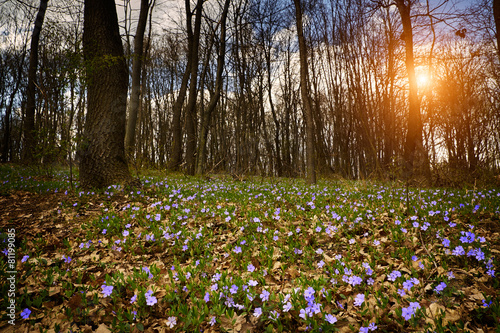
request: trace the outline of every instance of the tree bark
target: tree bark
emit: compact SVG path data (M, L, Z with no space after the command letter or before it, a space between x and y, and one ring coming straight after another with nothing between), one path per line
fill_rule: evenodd
M226 37L226 23L230 0L225 0L224 6L220 21L221 30L220 35L220 43L219 52L217 60L217 68L214 94L211 97L208 107L204 114L201 125L200 130L196 169L196 174L202 174L204 171L204 165L206 161L206 153L207 149L206 144L209 129L211 121L212 115L219 101L223 84L223 80L222 76L225 62L226 45L225 41Z
M36 17L31 42L30 59L28 73L27 98L23 132L24 136L23 159L24 163L30 163L34 161L34 152L36 143L35 134L35 126L36 86L36 78L38 63L38 51L40 35L46 10L48 5L48 0L41 0L37 16Z
M500 0L493 0L493 13L495 25L495 28L496 34L495 34L497 42L497 54L500 61Z
M197 122L196 106L198 90L197 84L198 80L199 45L201 25L203 0L197 0L194 33L191 29L191 24L188 25L188 34L192 43L191 53L189 56L191 61L190 76L190 82L188 102L186 109L186 134L187 138L186 147L186 170L188 175L194 175L195 169L196 134ZM190 11L189 0L186 0L186 11Z
M120 183L138 185L138 181L134 181L130 174L125 156L124 140L125 136L126 111L128 75L118 24L116 9L114 0L85 0L84 19L83 48L88 89L87 94L87 113L85 127L83 148L81 152L80 173L80 180L82 188L103 188L113 184Z
M314 141L314 128L313 111L308 80L307 49L304 37L303 30L301 0L293 0L295 7L297 32L299 45L300 67L300 77L301 95L303 103L303 110L305 122L306 146L306 184L316 184L315 156Z
M139 102L141 94L140 88L141 82L141 74L143 58L144 42L144 36L149 8L149 0L141 0L141 4L138 24L136 34L134 38L134 53L132 63L132 83L129 110L129 114L125 139L125 145L127 156L131 156L133 153L135 142L135 136L137 124L137 117L139 106Z
M407 133L405 145L404 157L406 169L406 175L409 179L414 175L415 171L424 176L428 176L429 167L427 154L423 146L423 135L422 137L423 128L420 111L420 105L418 97L418 89L415 72L413 48L413 35L410 12L412 3L408 0L395 0L402 21L403 29L403 37L405 42L406 62L406 66L409 83L409 112L407 124ZM418 161L418 165L414 164Z

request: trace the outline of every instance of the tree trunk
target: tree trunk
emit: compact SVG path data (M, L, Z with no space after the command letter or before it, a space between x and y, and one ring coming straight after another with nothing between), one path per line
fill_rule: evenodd
M419 101L418 96L418 89L415 72L413 49L413 34L410 14L411 4L408 0L395 0L399 12L401 17L403 28L403 35L405 43L406 59L406 66L409 83L409 112L407 126L408 127L405 145L404 158L406 166L406 174L408 178L412 177L416 170L420 175L428 177L428 173L429 167L427 154L423 146L423 136L422 138L423 127L421 118ZM419 163L416 166L415 162Z
M186 148L186 170L188 175L194 175L195 169L196 134L197 123L196 106L198 90L197 88L197 84L199 53L199 45L201 25L203 0L197 0L194 33L191 29L191 25L188 25L188 34L192 43L191 54L189 54L191 64L190 73L190 82L188 102L186 110L186 133L187 137ZM189 0L186 0L186 11L190 11Z
M316 184L314 139L314 125L312 104L310 96L308 80L307 49L303 33L302 10L300 0L294 0L296 16L296 22L299 46L301 94L304 107L303 105L305 123L306 145L306 180L307 184Z
M118 24L116 9L114 0L85 0L84 19L83 48L88 89L87 94L87 113L85 127L83 148L81 153L80 172L80 180L82 188L103 188L116 183L132 184L136 185L139 181L134 181L129 172L125 154L124 142L125 134L128 75Z
M46 10L48 5L48 0L41 0L32 35L31 43L30 58L28 74L27 98L24 125L24 136L23 159L24 163L30 163L34 161L34 152L36 143L35 140L35 109L36 103L35 99L36 91L36 76L38 64L38 51L40 35Z
M497 54L500 60L500 0L493 0L493 14L494 18L496 35L497 45Z
M141 81L141 75L144 45L144 36L149 8L149 0L141 0L141 4L138 24L136 34L134 40L134 53L132 63L132 83L129 110L129 114L125 139L125 144L127 156L132 156L134 151L136 127L137 127L137 117L139 106L139 101L141 93L140 89Z
M215 87L215 91L211 98L207 109L202 120L200 131L200 135L197 158L196 174L202 174L204 171L204 166L206 159L206 143L212 115L219 101L223 84L222 73L223 75L224 64L226 49L226 45L225 41L226 37L226 22L230 1L231 0L225 0L225 2L220 23L221 28L219 53L217 61L217 69Z

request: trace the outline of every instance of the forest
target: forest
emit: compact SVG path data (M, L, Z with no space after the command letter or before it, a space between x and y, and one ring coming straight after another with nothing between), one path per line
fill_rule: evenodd
M68 0L0 0L0 332L163 332L390 332L500 332L500 283L498 278L500 245L500 83L500 0Z
M400 179L414 173L413 160L420 161L420 172L435 185L451 185L465 177L469 181L498 174L500 154L499 95L497 29L492 2L350 0L342 1L298 1L299 11L292 1L248 0L173 2L124 0L117 3L121 39L128 73L126 155L131 168L155 168L193 174L221 173L286 177L303 177L309 174L358 179L373 177ZM1 160L46 165L78 165L86 143L85 126L88 103L88 80L83 52L83 3L79 1L51 2L45 9L36 2L2 1L0 76ZM37 39L31 34L43 8ZM300 15L301 37L298 41L297 19Z

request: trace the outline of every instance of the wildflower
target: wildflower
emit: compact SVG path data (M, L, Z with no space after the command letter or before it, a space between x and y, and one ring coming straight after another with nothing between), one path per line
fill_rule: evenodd
M238 288L239 287L233 284L230 289L230 293L233 294L237 293Z
M254 280L249 280L248 284L251 286L257 286L258 284L258 282Z
M397 291L400 296L403 297L407 295L404 289L398 289L398 291Z
M262 301L268 301L270 294L267 290L263 290L261 294L260 295L260 299L261 297Z
M254 265L251 263L249 265L248 263L247 270L249 272L253 272L255 269Z
M310 287L304 291L304 298L309 301L310 300L314 300L314 296L315 292L314 288Z
M287 302L283 307L283 311L286 312L287 312L292 308L292 304L289 302Z
M362 333L367 333L369 332L369 328L367 327L360 327L360 328L359 332Z
M25 255L25 257L24 255L22 259L21 262L25 262L29 259L29 255Z
M216 323L216 317L214 316L212 316L209 323L210 323L211 327L212 326Z
M276 310L272 310L271 312L270 310L269 318L275 321L277 320L280 315Z
M132 304L137 300L137 296L135 293L134 296L133 295L130 301L130 304Z
M242 252L241 247L237 246L233 249L233 253L234 252L238 254Z
M210 296L208 292L206 292L204 298L204 300L207 304L210 300Z
M129 235L129 231L128 230L124 230L122 234L125 238L126 237Z
M262 314L262 310L259 306L258 308L255 308L253 315L257 318L259 318Z
M325 264L323 260L321 260L317 265L318 268L322 268L324 265Z
M32 311L27 308L26 308L21 312L20 316L24 319L28 319L31 313L31 312Z
M447 286L446 283L442 282L433 289L439 294L442 292L440 291L443 291L446 287Z
M452 254L456 256L464 255L465 253L465 251L463 247L462 246L458 246L453 250Z
M491 299L489 302L484 301L486 300L484 299L482 299L483 307L484 307L488 308L492 303Z
M374 240L373 243L374 246L379 246L380 245L380 241L378 240Z
M106 286L108 285L104 284L100 287L102 288L102 292L104 295L104 297L106 297L110 296L112 292L114 287L110 285L111 286Z
M177 318L175 317L168 317L167 321L166 323L169 328L173 328L176 324L176 322Z
M337 318L330 314L326 314L325 317L325 321L326 321L331 324L335 324L333 323L337 322Z
M399 271L395 270L393 271L392 271L388 278L389 281L394 281L399 277L401 277L401 273Z
M363 294L357 294L354 301L354 305L357 306L361 306L365 300L365 295Z
M373 323L370 323L368 327L371 331L375 331L377 328L376 324L372 322Z
M403 308L402 311L402 316L405 320L409 321L407 320L411 319L412 315L413 315L413 311L409 308Z
M145 294L146 298L146 304L150 306L151 306L157 303L157 298L154 296L152 296L152 292L151 290L149 294L149 292Z

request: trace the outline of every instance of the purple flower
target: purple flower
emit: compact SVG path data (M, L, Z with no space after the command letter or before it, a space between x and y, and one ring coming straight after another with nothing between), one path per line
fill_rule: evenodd
M136 301L137 297L137 296L135 293L134 296L133 295L130 301L131 305L132 304Z
M251 263L249 265L248 263L247 270L249 272L253 272L255 269L254 265Z
M409 308L403 308L402 311L402 316L405 320L409 321L407 320L411 319L412 315L413 315L413 311Z
M283 307L283 311L286 312L287 312L292 308L292 304L289 302L287 302Z
M168 317L167 321L166 323L169 328L173 328L176 324L176 319L178 318L174 317Z
M152 296L153 292L154 291L150 290L145 293L146 301L147 305L151 306L157 303L157 298L154 296Z
M212 316L209 323L210 323L211 327L212 326L216 323L216 317L214 316Z
M267 290L263 290L261 294L260 295L260 299L261 297L262 301L268 301L270 294Z
M210 296L208 292L207 291L204 297L204 300L207 304L210 300Z
M326 314L325 317L325 321L326 321L331 324L335 324L333 323L337 322L337 318L330 314Z
M394 281L399 277L401 277L401 273L399 271L395 270L393 271L392 271L388 278L389 281Z
M456 256L464 255L465 253L465 251L463 247L462 246L458 246L453 250L452 254Z
M442 292L440 291L443 291L446 287L447 286L446 283L442 282L440 284L436 286L434 290L439 294Z
M237 293L238 289L238 286L237 286L233 284L230 289L230 293L233 294Z
M110 296L112 292L114 287L112 286L108 286L105 284L104 284L100 287L102 288L102 292L104 295L104 297L106 297Z
M21 312L20 316L24 319L28 319L31 313L31 312L32 311L27 308L26 308Z
M354 301L354 305L357 306L361 306L365 300L365 295L363 294L357 294Z
M24 255L22 259L21 262L25 262L29 259L29 255L25 255L25 257Z
M368 327L371 331L375 331L377 328L376 324L372 322L373 323L370 323Z
M304 292L304 298L309 301L310 299L314 300L314 296L315 292L314 288L310 287L308 287Z
M253 315L257 318L259 318L262 314L262 310L259 306L258 308L255 308Z

